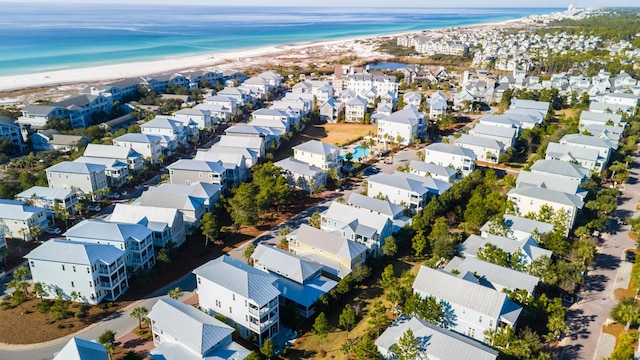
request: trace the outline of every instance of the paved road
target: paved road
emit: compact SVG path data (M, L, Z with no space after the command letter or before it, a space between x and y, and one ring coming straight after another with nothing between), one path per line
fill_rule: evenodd
M588 272L581 296L584 299L568 311L570 332L563 342L563 349L559 359L581 359L590 360L595 359L599 339L603 323L609 318L609 313L616 303L613 296L614 286L619 266L622 259L624 250L628 248L635 248L636 244L628 237L629 225L620 226L615 219L625 219L634 214L636 206L640 199L640 169L636 158L629 181L621 191L618 209L613 213L614 221L610 221L610 230L602 236L602 240L593 270Z
M145 298L114 314L108 319L92 325L73 334L66 337L35 345L14 345L0 344L0 359L5 360L49 360L53 358L53 354L61 350L70 338L74 336L89 340L97 339L104 331L109 329L116 332L116 337L122 336L128 333L138 326L138 321L130 316L131 309L137 306L143 306L150 310L157 301L161 298L165 298L169 290L179 286L185 292L181 299L185 299L191 296L196 287L195 277L190 274L187 274L179 280L168 285Z

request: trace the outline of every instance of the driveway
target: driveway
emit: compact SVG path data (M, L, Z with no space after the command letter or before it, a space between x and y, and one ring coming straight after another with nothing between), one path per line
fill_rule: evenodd
M636 157L628 182L621 191L618 201L619 205L616 211L612 214L613 220L609 222L608 231L602 235L602 240L598 248L598 255L592 269L588 272L581 294L582 300L568 310L568 319L569 331L566 338L562 342L563 347L559 359L581 359L590 360L595 359L603 324L609 317L609 313L616 303L613 294L614 286L624 250L628 248L635 248L636 244L628 237L629 225L618 225L617 219L625 219L634 214L636 206L640 199L640 170Z

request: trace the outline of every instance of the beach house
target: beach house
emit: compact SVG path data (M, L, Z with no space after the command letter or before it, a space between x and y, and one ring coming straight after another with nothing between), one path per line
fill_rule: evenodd
M393 113L389 116L378 120L377 132L377 136L380 142L390 142L408 145L414 143L417 139L421 137L425 130L425 114L419 111L415 105L409 104L402 109Z
M131 171L141 171L144 161L142 155L134 150L133 148L112 145L92 144L88 144L84 152L83 156L93 158L97 158L114 159L127 164Z
M456 139L454 145L461 148L472 151L475 155L477 160L495 164L499 163L500 155L504 153L505 147L503 143L492 138L464 134Z
M345 122L364 122L365 116L367 109L367 99L357 96L349 100L344 103L345 113Z
M192 271L196 276L196 281L200 307L211 315L217 314L226 317L234 327L238 329L240 336L246 339L250 339L260 345L267 339L276 336L280 330L279 302L280 292L275 285L277 277L225 255L215 258Z
M315 305L320 296L325 295L339 283L323 275L324 265L308 260L276 247L263 244L259 244L251 256L254 267L277 277L274 284L280 293L280 306L284 306L291 302L295 303L298 311L304 318L308 318L315 313Z
M572 144L563 144L552 142L550 142L547 147L545 159L550 160L559 160L575 164L593 171L600 172L604 169L605 159L600 156L600 152L596 149L585 148L571 145Z
M471 273L482 283L499 291L511 291L522 290L526 291L529 295L533 295L536 287L539 283L540 279L527 273L508 268L486 261L481 260L474 257L469 257L463 258L455 256L447 263L443 270L459 277L464 277Z
M418 343L418 358L428 360L455 360L462 359L485 360L497 360L499 352L486 345L455 332L438 326L416 317L409 318L402 316L392 323L375 341L378 351L385 360L392 360L397 358L397 354L394 353L393 348L408 330L411 330Z
M15 119L5 116L0 115L0 136L8 140L13 144L15 148L15 152L21 152L26 151L28 147L23 141L22 134L20 128Z
M59 206L69 214L75 214L74 206L79 202L77 194L74 190L68 189L57 189L39 186L34 186L16 195L16 199L19 200L30 203L34 206L44 208L50 211L54 211L55 207Z
M479 251L488 245L492 245L508 254L513 255L520 251L521 256L518 260L523 262L523 264L529 265L534 261L543 256L551 258L552 252L541 247L538 244L532 236L524 237L519 239L515 239L510 237L489 234L485 237L472 234L460 245L459 250L464 257L471 257L476 258Z
M422 176L432 177L432 178L447 182L453 182L459 180L458 172L454 169L430 163L426 163L418 160L411 160L409 165L410 173Z
M325 266L324 270L327 275L335 280L342 279L350 273L358 266L364 264L369 249L364 245L335 234L318 229L305 224L302 224L299 228L293 231L286 236L289 244L289 251L307 260L319 263Z
M275 166L280 167L283 171L283 175L287 178L288 184L303 190L312 192L325 185L326 171L293 158L286 158L274 163Z
M106 168L104 165L79 162L74 162L64 161L50 167L45 170L49 187L59 189L69 189L74 190L85 196L91 195L95 198L100 197L99 191L108 188L108 181L106 175Z
M338 147L316 140L311 140L293 147L294 157L297 160L326 171L330 169L339 168L340 164L338 157L340 149Z
M35 240L37 234L32 231L36 228L43 229L47 227L49 223L47 216L47 212L45 208L26 205L23 201L16 200L0 199L0 231L7 237L21 239L28 241Z
M605 166L608 162L612 152L617 148L618 144L611 141L606 138L602 138L588 135L574 134L569 134L560 139L559 143L588 149L593 149L599 151L599 156L602 160Z
M439 166L450 167L461 172L465 176L469 174L475 170L475 162L477 157L474 152L468 149L450 144L440 143L434 143L429 145L424 149L425 155L424 161L427 163L432 163Z
M90 157L82 156L73 161L73 162L95 165L100 165L104 166L104 170L107 180L108 187L114 188L118 188L129 182L128 177L130 173L129 165L125 162L115 159L96 157Z
M124 252L111 245L69 241L60 239L53 239L43 243L25 256L28 262L33 282L44 283L45 291L44 297L54 299L59 291L65 299L71 299L72 294L77 296L76 301L97 304L104 300L114 301L128 289L128 279Z
M161 143L162 139L158 136L138 133L128 133L113 139L113 145L132 149L136 152L142 155L143 159L154 164L158 163L163 154L163 149Z
M369 177L368 182L367 194L369 197L385 199L390 201L395 204L403 206L413 212L417 212L421 211L432 196L439 195L450 188L451 184L437 179L408 173L397 172L393 174L379 173Z
M115 205L113 212L106 220L111 222L144 225L152 231L153 242L156 247L165 247L170 241L177 247L183 244L186 239L186 231L182 213L177 209L164 208L152 206L145 206L119 203Z
M448 328L481 342L485 340L485 331L494 330L507 325L516 327L522 308L510 299L508 295L500 291L481 285L475 277L469 276L461 278L451 274L424 266L421 266L413 284L413 290L422 297L433 296L439 301L443 301L447 304L446 319Z
M33 149L41 151L48 150L56 150L64 152L69 152L74 151L87 144L89 141L86 137L75 135L65 135L61 134L56 130L49 129L45 130L40 130L29 137L31 141Z
M241 360L247 357L250 351L233 341L232 336L235 329L212 316L192 306L173 299L160 299L154 305L148 315L155 348L151 350L150 355L152 359L164 359L205 360L209 359L226 360Z
M216 162L188 159L180 159L166 167L169 171L170 183L175 184L185 184L187 185L198 182L206 182L220 185L226 188L228 184L226 177L226 168L220 161Z
M109 356L105 348L102 344L95 342L73 337L66 344L60 351L54 354L53 360L109 360Z
M550 206L555 212L563 211L567 214L566 231L566 235L575 223L578 211L582 209L584 202L580 196L543 188L530 186L526 186L510 190L507 195L508 200L513 203L516 214L523 216L531 212L538 213L542 206Z

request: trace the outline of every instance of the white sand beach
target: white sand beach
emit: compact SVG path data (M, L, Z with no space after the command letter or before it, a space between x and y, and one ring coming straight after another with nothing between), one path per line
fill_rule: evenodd
M71 69L0 77L0 91L9 92L17 90L40 87L60 87L59 90L73 90L94 83L102 83L130 77L172 73L189 70L215 69L221 71L233 69L241 71L254 66L295 64L313 62L330 62L332 58L353 55L367 59L382 59L390 57L375 50L376 40L387 37L418 33L414 31L409 33L361 37L329 41L309 42L281 45L202 55L170 58L152 61L124 63L92 67ZM504 22L463 27L465 29L473 28L476 32L491 29L518 27L525 24L520 20L510 20ZM0 98L0 104L21 103L26 99L18 99L10 97ZM428 31L442 31L442 28Z

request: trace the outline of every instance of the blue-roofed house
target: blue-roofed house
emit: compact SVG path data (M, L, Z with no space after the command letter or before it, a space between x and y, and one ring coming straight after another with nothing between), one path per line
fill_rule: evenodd
M507 325L516 327L522 308L510 299L508 295L500 291L481 285L478 280L471 276L460 278L452 274L422 266L421 266L413 284L413 291L422 297L433 296L438 300L443 301L447 304L447 316L448 328L476 340L485 341L485 331L498 329L499 327Z
M261 346L265 339L276 336L280 332L279 301L280 292L275 285L277 277L252 267L225 254L193 270L196 277L200 306L210 314L219 314L225 316L238 328L240 336L246 339L255 337L257 344Z
M150 351L151 358L155 360L241 360L247 357L250 351L232 340L232 335L235 329L212 316L199 310L194 307L173 299L159 299L148 314L153 335L155 348Z
M408 330L411 330L414 336L418 341L419 358L429 360L459 360L463 359L472 360L497 360L499 352L484 344L474 339L471 339L453 331L439 327L424 320L414 317L410 318L400 317L379 336L375 343L381 356L387 360L392 360L397 358L392 348Z
M109 356L103 344L74 337L73 336L60 351L54 354L53 360L109 360Z
M281 295L281 307L290 301L295 303L299 312L303 317L308 318L315 313L315 304L319 297L327 293L336 286L338 282L323 275L325 266L321 264L301 257L269 245L259 244L252 255L254 267L276 276L278 280L274 283Z
M25 256L28 261L33 281L45 284L45 298L55 298L58 291L62 293L64 298L69 299L72 292L78 294L78 301L93 304L98 304L103 300L114 301L128 289L127 271L124 251L110 245L70 241L59 239L53 239L43 243Z

